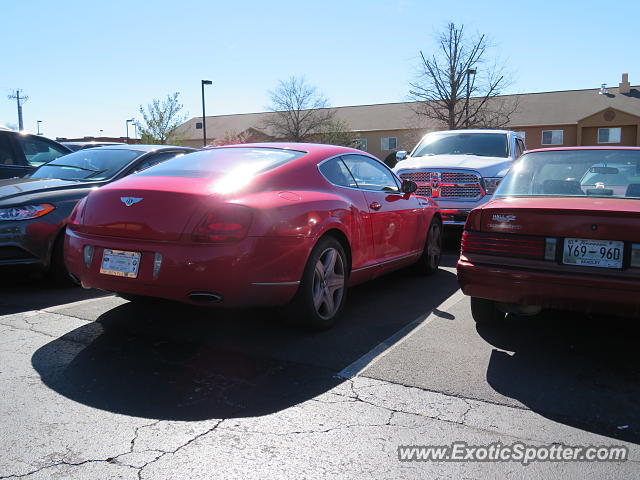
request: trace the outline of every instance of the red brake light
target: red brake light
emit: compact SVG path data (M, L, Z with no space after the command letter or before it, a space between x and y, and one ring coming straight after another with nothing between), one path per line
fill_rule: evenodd
M466 230L479 231L481 230L481 219L482 209L473 209L469 214L466 221L464 229Z
M224 243L238 241L246 237L252 218L252 213L250 209L239 205L227 204L216 208L214 211L207 214L194 230L190 238L195 242L216 243Z
M87 197L85 197L77 203L71 213L69 217L67 222L67 226L72 230L78 230L80 225L82 224L82 220Z
M545 259L545 238L533 236L497 233L485 233L465 230L462 236L461 251L461 255L474 254L491 255L537 259Z

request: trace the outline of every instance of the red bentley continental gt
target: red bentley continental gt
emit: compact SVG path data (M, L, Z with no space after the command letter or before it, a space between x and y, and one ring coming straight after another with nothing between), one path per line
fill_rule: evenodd
M579 311L608 313L640 317L640 147L575 147L536 150L528 152L516 161L489 203L472 211L466 222L457 270L462 291L471 297L472 314L476 322L493 322L503 319L506 313L533 314L544 308L555 308Z
M168 161L91 192L76 208L69 221L65 246L67 268L83 286L116 292L129 299L160 297L193 304L229 306L287 305L285 312L300 324L313 330L330 327L337 319L344 305L347 287L414 263L427 275L438 269L441 251L441 217L435 202L415 195L416 183L400 180L389 168L377 159L361 151L345 147L309 144L246 144L207 149Z

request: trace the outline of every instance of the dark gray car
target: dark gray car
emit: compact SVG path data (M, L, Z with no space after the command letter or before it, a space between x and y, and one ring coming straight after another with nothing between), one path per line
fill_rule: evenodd
M27 178L0 180L0 266L15 265L33 265L49 270L56 278L63 280L66 276L63 258L63 247L64 231L67 220L76 203L95 188L163 161L195 151L187 147L150 145L120 145L81 150L53 160L40 167Z
M0 127L0 179L5 178L21 177L30 173L43 164L71 152L69 148L45 137L18 132Z

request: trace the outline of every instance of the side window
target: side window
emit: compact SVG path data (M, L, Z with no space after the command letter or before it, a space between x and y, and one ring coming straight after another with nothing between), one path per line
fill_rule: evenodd
M165 161L185 154L185 152L168 152L166 153L161 153L147 157L142 162L135 166L131 173L136 173L157 164Z
M349 171L340 158L335 158L323 163L319 168L324 177L332 184L342 186L354 188L358 186L355 182Z
M20 161L16 157L11 141L8 135L0 135L0 165L17 165L22 166Z
M348 168L356 182L359 188L370 190L383 191L391 191L398 192L400 189L395 177L384 165L379 162L368 157L357 155L349 155L343 157L343 161Z
M29 164L36 167L48 162L68 153L68 152L58 148L52 144L42 139L28 136L27 137L17 136L18 143L19 143Z

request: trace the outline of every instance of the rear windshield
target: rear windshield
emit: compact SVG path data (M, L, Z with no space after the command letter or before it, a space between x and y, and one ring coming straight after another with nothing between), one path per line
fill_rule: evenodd
M110 179L136 158L141 156L144 152L130 150L101 148L102 149L89 149L77 151L51 161L35 170L29 177L36 178L48 178L84 181L97 181Z
M304 152L275 148L235 147L204 150L175 158L149 168L137 174L143 176L165 176L211 178L237 173L250 176L270 170L305 155Z
M496 191L495 196L587 196L625 198L640 198L640 150L597 150L564 150L528 153L523 156L515 163Z
M411 157L416 157L428 155L438 155L449 154L453 155L464 154L480 156L499 157L507 158L508 154L507 134L498 133L454 133L433 133L426 136L417 147Z

